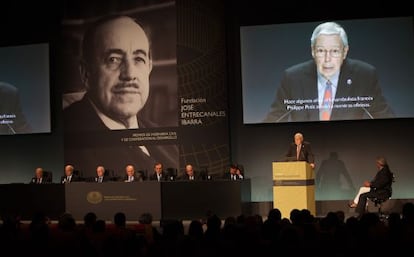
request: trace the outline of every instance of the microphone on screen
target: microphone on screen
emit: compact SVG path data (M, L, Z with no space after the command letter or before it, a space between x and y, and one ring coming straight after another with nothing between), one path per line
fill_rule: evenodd
M290 110L286 112L275 121L278 122L279 122L287 116L294 110L292 109L290 109Z
M368 116L370 119L374 119L374 118L370 112L364 107L361 107Z
M6 123L6 124L11 132L12 134L16 134L16 132L10 124Z

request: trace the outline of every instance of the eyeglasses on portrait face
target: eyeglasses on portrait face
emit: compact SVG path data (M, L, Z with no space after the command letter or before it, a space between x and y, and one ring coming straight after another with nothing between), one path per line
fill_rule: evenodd
M341 57L344 51L344 49L343 48L339 48L325 49L321 47L316 47L314 50L314 55L319 58L325 57L329 52L329 56L335 58Z

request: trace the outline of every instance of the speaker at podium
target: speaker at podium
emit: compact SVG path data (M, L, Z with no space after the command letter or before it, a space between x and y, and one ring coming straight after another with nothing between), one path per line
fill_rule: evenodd
M314 217L316 211L315 199L315 180L314 169L305 161L298 161L294 162L272 162L273 178L273 206L281 211L283 218L290 218L290 212L294 209L308 209Z

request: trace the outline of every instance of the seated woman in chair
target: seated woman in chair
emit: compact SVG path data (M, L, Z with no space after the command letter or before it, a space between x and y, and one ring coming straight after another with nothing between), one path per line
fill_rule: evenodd
M377 173L371 182L366 181L360 189L353 202L349 204L349 208L356 208L356 212L360 215L364 214L366 210L366 204L368 198L374 198L387 199L391 197L392 191L393 174L390 169L385 158L383 157L377 157L376 159Z

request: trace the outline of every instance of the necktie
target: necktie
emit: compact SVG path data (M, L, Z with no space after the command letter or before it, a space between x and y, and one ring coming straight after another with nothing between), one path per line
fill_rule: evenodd
M103 178L101 177L100 176L98 180L100 184L101 183L102 183Z
M323 100L321 108L320 116L320 120L330 120L331 111L332 101L332 83L328 80L326 83L326 85Z
M297 160L301 159L300 158L300 155L301 145L297 145Z

